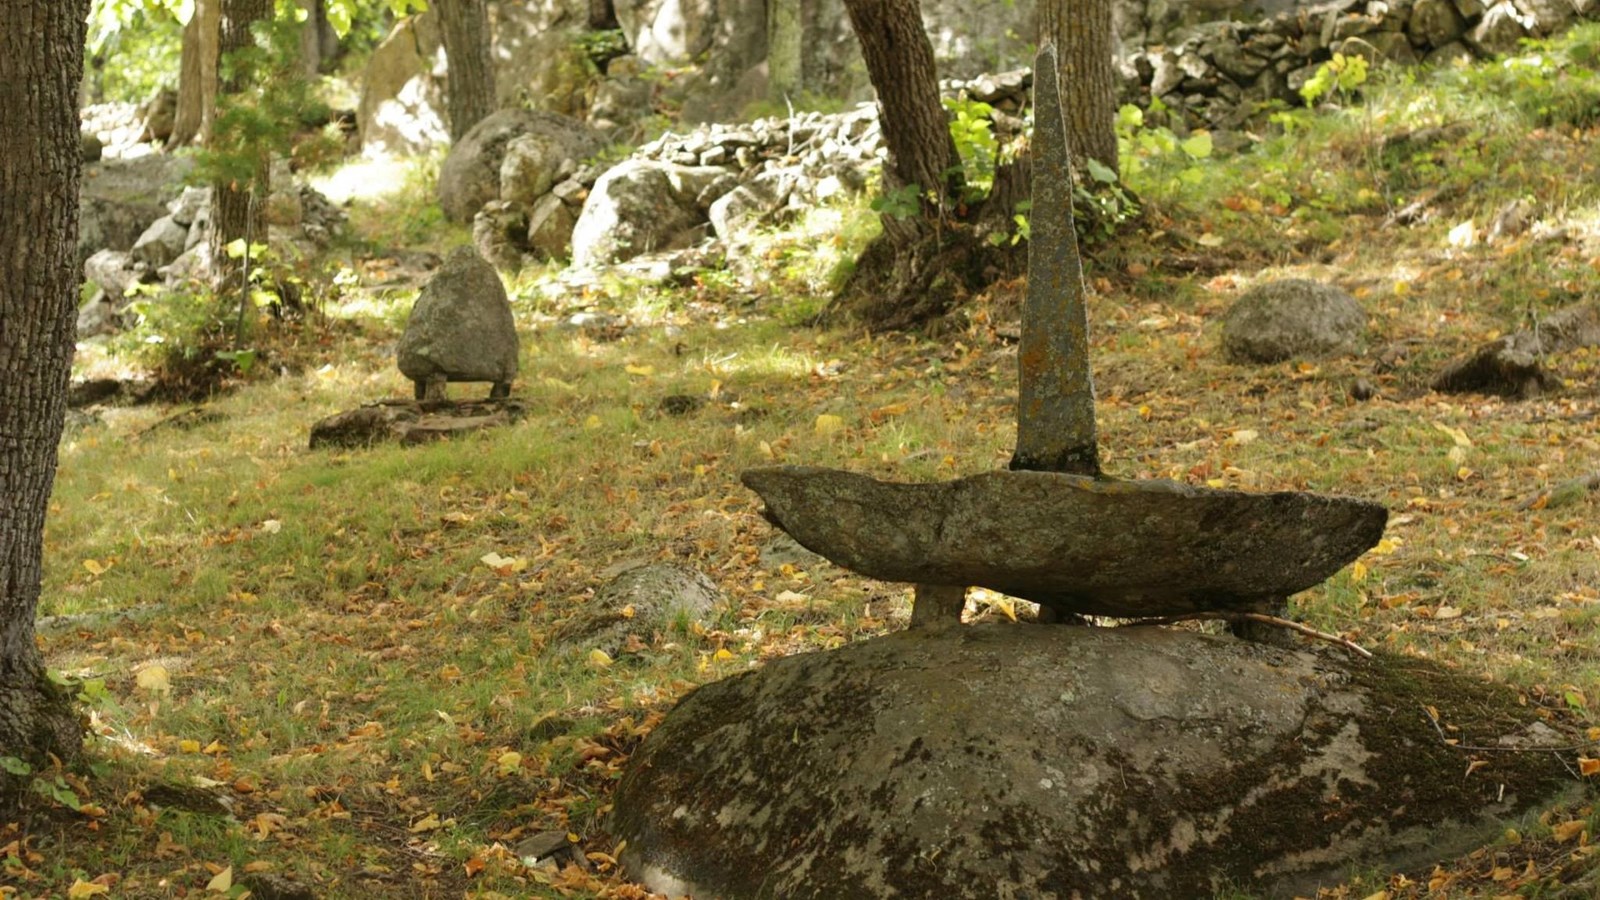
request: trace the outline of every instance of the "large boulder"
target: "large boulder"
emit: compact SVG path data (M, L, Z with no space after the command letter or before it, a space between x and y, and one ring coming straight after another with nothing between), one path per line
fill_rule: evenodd
M1349 294L1338 287L1306 279L1292 278L1261 283L1239 297L1222 319L1222 346L1228 357L1238 362L1271 363L1293 358L1329 356L1354 350L1364 329L1365 317L1358 303Z
M363 90L357 112L357 123L364 151L375 153L420 153L449 142L442 77L446 66L441 35L435 14L430 11L402 19L372 54L362 75Z
M486 203L500 197L502 170L510 145L519 138L532 137L546 150L533 152L536 158L581 158L593 152L595 138L587 126L573 119L553 113L518 109L504 109L489 116L470 129L451 149L440 170L438 191L441 208L452 221L469 222ZM513 174L522 175L529 166L518 164Z
M1465 745L1514 748L1568 743L1504 688L1418 660L1385 656L1359 662L1181 630L993 624L931 632L904 632L822 653L794 656L698 689L683 700L636 751L616 792L611 826L625 871L657 893L703 897L1206 898L1226 888L1272 897L1310 896L1341 881L1351 868L1412 869L1466 850L1498 835L1497 821L1582 792L1557 753L1469 752L1444 740L1441 727Z
M179 195L183 189L183 181L194 165L187 156L151 154L133 159L113 159L85 166L79 194L80 225L77 263L82 263L100 249L130 250L152 222L167 214L167 201Z
M572 232L572 252L574 265L587 266L616 263L644 253L683 248L705 233L708 207L737 184L725 169L712 166L686 166L633 158L611 169L595 183Z
M556 183L575 173L583 161L603 148L599 136L583 123L573 119L552 116L538 119L529 130L510 139L505 145L499 172L499 199L529 207L550 192Z
M1414 6L1407 27L1407 32L1413 42L1420 47L1433 48L1445 47L1456 41L1465 33L1466 23L1451 0L1419 0Z
M496 270L469 245L452 250L439 270L422 288L397 349L397 363L402 373L416 384L418 397L441 397L446 382L471 381L493 383L493 395L504 396L518 370L518 341L508 297Z
M189 228L176 222L170 214L157 219L146 228L135 242L130 252L133 259L154 268L166 265L174 260L186 250L189 233Z

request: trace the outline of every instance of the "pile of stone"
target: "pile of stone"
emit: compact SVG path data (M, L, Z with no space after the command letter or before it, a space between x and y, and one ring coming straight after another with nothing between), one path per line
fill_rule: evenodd
M1580 4L1534 0L1335 0L1282 13L1256 23L1212 22L1174 31L1168 44L1125 55L1118 61L1123 73L1125 99L1143 104L1158 98L1175 113L1167 124L1177 130L1188 128L1234 129L1241 126L1260 104L1277 100L1299 104L1298 91L1334 53L1408 65L1513 52L1522 38L1547 36L1578 20Z
M210 225L212 188L181 185L190 168L187 161L161 155L129 160L110 160L87 168L80 203L80 247L86 282L94 287L93 297L79 309L79 338L112 333L124 326L123 316L141 285L159 285L170 289L207 279L211 273ZM325 247L344 226L347 213L314 189L293 179L285 169L274 174L275 189L268 199L269 243L279 255L307 255Z
M842 114L805 113L791 117L762 119L745 125L704 125L686 134L667 134L637 149L629 158L612 167L591 159L601 146L600 135L579 121L554 114L511 110L499 112L480 123L452 150L440 173L440 201L448 217L474 220L474 241L482 255L503 269L513 269L530 260L570 259L579 266L608 265L650 252L684 248L711 235L733 244L749 229L843 192L860 190L881 163L882 144L874 107L863 105Z

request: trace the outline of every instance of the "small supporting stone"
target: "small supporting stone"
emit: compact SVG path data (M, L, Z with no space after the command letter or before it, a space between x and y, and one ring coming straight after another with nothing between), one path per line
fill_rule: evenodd
M510 397L511 389L511 384L508 382L494 382L491 387L489 397L490 400L506 399Z
M428 400L442 400L447 398L447 379L440 377L434 378L414 380L414 398L419 401Z
M947 625L960 625L966 597L966 587L960 586L923 584L915 584L915 589L910 627L941 627Z
M1039 48L1034 67L1035 119L1027 290L1021 327L1017 446L1009 467L1014 470L1050 471L1099 476L1093 385L1088 359L1088 330L1082 269L1072 210L1073 189L1054 43L1046 42Z

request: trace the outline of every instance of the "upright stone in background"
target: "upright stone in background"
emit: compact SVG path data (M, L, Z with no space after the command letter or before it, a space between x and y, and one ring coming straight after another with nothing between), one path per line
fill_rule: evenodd
M518 370L518 342L508 297L495 269L469 245L452 250L439 271L424 286L413 309L397 351L397 361L401 372L415 383L417 399L443 399L446 382L492 382L491 398L509 397L510 385Z
M1035 117L1027 295L1024 308L1019 363L1018 440L1010 467L1014 470L1042 470L1094 476L1099 475L1092 376L1088 364L1088 331L1081 263L1073 221L1070 159L1058 80L1056 47L1046 41L1035 60Z

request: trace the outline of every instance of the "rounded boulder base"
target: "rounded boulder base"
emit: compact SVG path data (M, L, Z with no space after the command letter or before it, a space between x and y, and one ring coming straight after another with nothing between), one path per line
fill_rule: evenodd
M1566 741L1504 689L1412 659L1384 657L1361 663L1176 629L985 625L937 632L903 632L820 653L790 657L694 691L658 726L635 755L617 791L612 825L625 871L655 892L704 898L976 897L1097 898L1204 897L1231 885L1274 896L1311 895L1359 867L1410 868L1459 853L1495 836L1502 819L1582 790L1554 753L1468 753L1444 743L1425 709L1432 706L1462 745L1540 746Z

